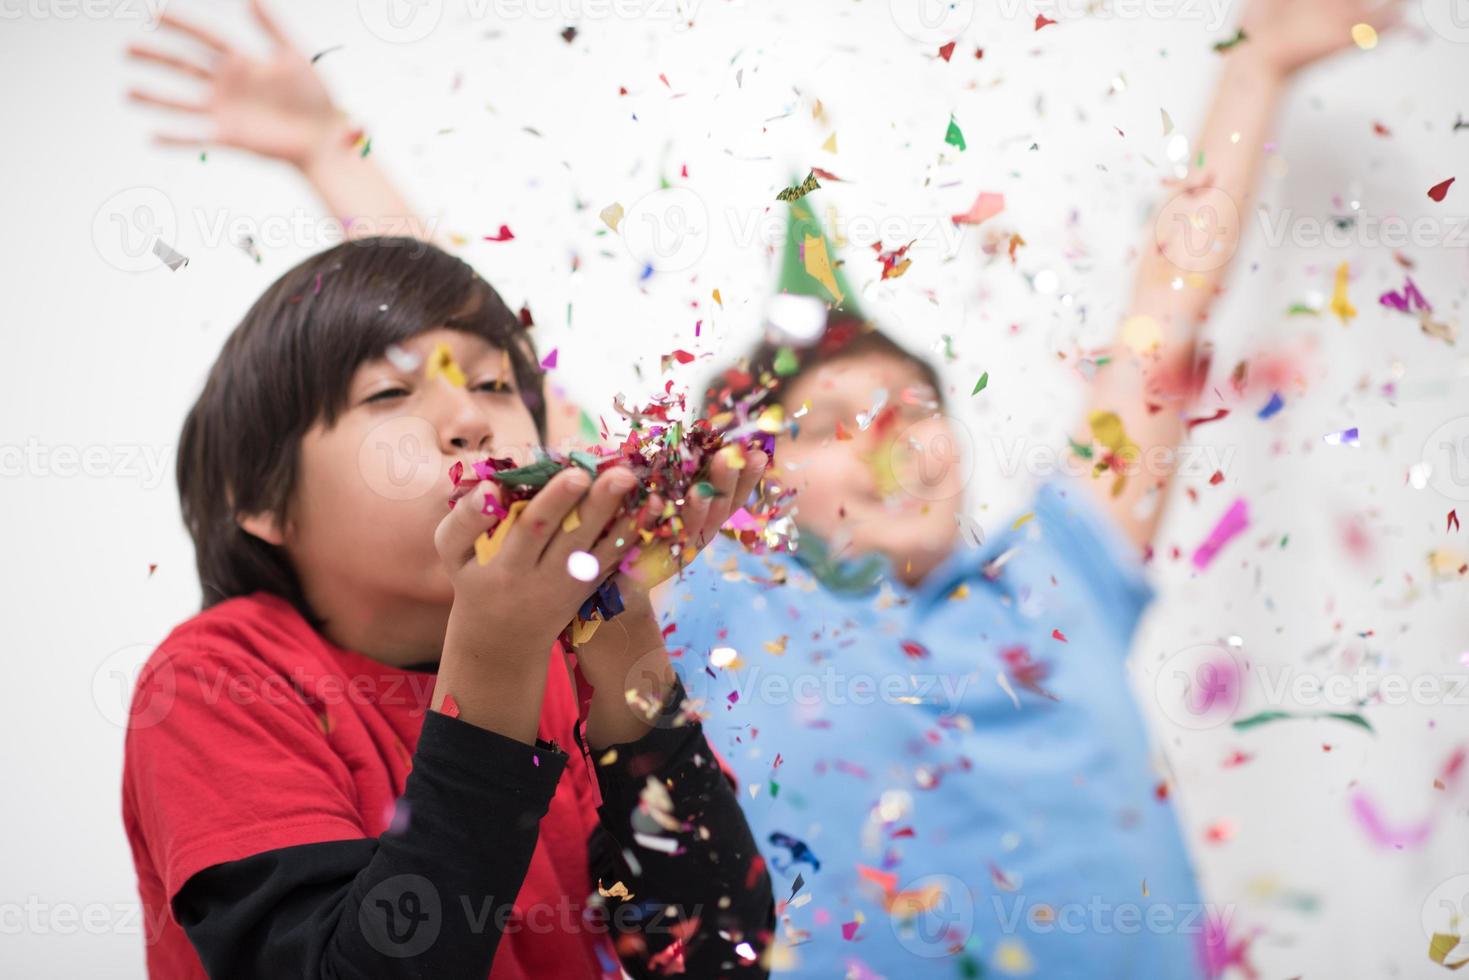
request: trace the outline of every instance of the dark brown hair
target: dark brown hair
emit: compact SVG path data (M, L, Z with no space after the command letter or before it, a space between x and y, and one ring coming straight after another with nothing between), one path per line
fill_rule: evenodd
M284 527L288 503L297 482L302 436L320 420L330 429L345 406L351 378L361 364L384 356L389 347L439 326L474 334L507 353L519 390L544 441L545 425L542 373L523 322L467 263L421 240L399 237L370 237L344 243L305 260L281 276L256 301L226 341L181 429L176 472L183 518L194 544L204 610L229 598L263 590L287 599L318 629L322 622L310 609L285 552L247 533L237 523L237 515L272 512Z
M890 356L913 364L933 391L935 399L942 405L943 399L941 381L935 368L926 360L911 353L867 321L838 312L831 314L822 334L809 345L800 346L779 342L768 337L737 365L720 372L706 388L703 409L705 416L711 416L739 401L749 398L752 407L779 401L801 376L826 363L873 354ZM783 348L790 348L796 359L796 369L782 376L775 369Z

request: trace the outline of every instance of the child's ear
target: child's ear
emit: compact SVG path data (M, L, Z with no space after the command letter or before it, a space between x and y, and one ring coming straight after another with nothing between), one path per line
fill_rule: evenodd
M237 515L236 520L239 526L247 533L267 543L278 547L284 544L284 535L275 514L268 512L256 513L258 514Z

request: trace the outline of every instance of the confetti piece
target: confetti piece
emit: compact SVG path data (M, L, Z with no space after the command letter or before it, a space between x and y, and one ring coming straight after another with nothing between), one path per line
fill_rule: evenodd
M1272 417L1280 411L1284 407L1284 402L1283 398L1279 392L1273 392L1270 399L1265 406L1261 408L1256 417L1262 419L1267 419Z
M425 370L426 381L441 376L452 385L463 388L467 383L466 376L455 360L447 343L441 341L435 346L428 359Z
M1360 713L1320 712L1289 712L1281 710L1267 710L1233 722L1232 728L1242 731L1283 720L1314 719L1334 719L1356 725L1371 733L1376 734L1370 723Z
M977 382L971 393L971 398L981 392L987 387L988 381L988 373L984 372L980 377Z
M900 644L906 656L911 659L923 659L929 657L929 651L923 644L910 640L904 640Z
M1465 946L1465 939L1455 934L1435 933L1431 936L1428 954L1431 961L1450 970L1457 970L1469 963L1469 948L1460 949ZM1456 951L1460 953L1461 958L1455 958Z
M624 216L624 210L622 205L616 201L601 210L599 214L602 221L614 232L618 231L619 226Z
M323 57L328 54L342 49L345 45L339 44L327 48L311 56L310 63L314 65Z
M1354 447L1359 446L1359 430L1356 426L1340 431L1326 434L1322 438L1327 445L1339 446L1343 445Z
M1011 527L1012 531L1018 529L1035 517L1034 512L1032 511L1019 516L1013 523Z
M1348 296L1348 286L1349 266L1348 262L1343 262L1337 267L1333 295L1329 307L1330 311L1338 315L1345 327L1357 314L1357 310L1350 302Z
M1245 530L1249 524L1248 506L1245 498L1237 498L1219 521L1203 543L1194 552L1191 559L1193 566L1201 572L1208 567L1226 544Z
M440 708L441 713L451 718L458 718L460 715L460 705L451 693L445 695Z
M1042 14L1038 14L1034 24L1034 30L1039 31L1045 27L1056 24L1056 21L1046 17Z
M951 115L945 138L945 143L957 147L961 152L965 151L967 147L963 134L959 127L955 118Z
M505 517L496 526L492 532L482 532L475 541L475 551L478 564L483 566L493 559L502 546L506 536L528 501L522 500L511 504Z
M799 368L799 361L793 349L789 347L781 347L778 351L772 367L778 377L788 377L796 373Z
M940 58L946 62L950 61L957 42L952 41L940 47L938 53Z
M1451 185L1455 182L1456 178L1451 177L1429 189L1427 193L1430 198L1436 202L1442 202L1445 198Z
M594 581L600 573L600 564L595 556L589 552L580 550L572 552L567 558L567 573L579 581L586 582Z
M776 199L780 201L791 202L798 200L820 187L814 172L808 172L807 178L799 184L788 187L777 193Z
M964 224L977 225L1002 213L1005 206L1004 194L985 191L981 191L978 195L968 211L962 214L952 216L951 221L955 224Z
M175 272L189 264L189 260L160 238L153 241L151 252L162 261L170 270Z
M502 223L496 235L490 236L483 236L485 241L498 242L502 242L514 240L515 236L508 226Z
M784 849L789 852L789 862L782 864L779 854L771 858L771 864L783 875L799 864L809 864L815 873L820 871L820 861L806 843L788 834L778 831L769 834L768 840L770 844Z
M821 146L822 150L834 154L838 153L836 135L834 131Z
M1358 23L1353 25L1350 31L1352 39L1359 49L1370 50L1376 47L1378 40L1378 35L1376 31L1371 25L1364 23Z
M1452 509L1447 513L1446 528L1446 533L1450 531L1456 531L1460 529L1459 519L1457 518L1456 509Z
M540 363L541 368L548 370L556 368L559 348L553 348Z
M1069 641L1058 627L1052 631L1052 638L1064 643Z
M716 287L712 292L712 300L722 308L723 306L720 290Z
M598 885L598 892L603 897L612 898L616 898L624 900L631 900L634 896L623 882L619 881L614 883L610 888L604 888L599 878Z
M1431 312L1432 308L1413 282L1411 277L1405 277L1405 284L1401 292L1390 290L1380 295L1379 304L1404 313L1423 312Z
M840 305L844 296L836 283L824 237L807 236L804 241L804 266L806 273L816 279L828 292L836 304Z
M1213 50L1218 53L1223 53L1242 43L1249 39L1246 33L1243 29L1239 29L1233 38L1224 41L1218 42L1213 45Z

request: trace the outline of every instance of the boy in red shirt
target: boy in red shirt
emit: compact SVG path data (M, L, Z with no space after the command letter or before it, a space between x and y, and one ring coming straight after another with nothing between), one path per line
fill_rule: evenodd
M460 260L420 241L375 237L339 246L300 263L267 289L227 341L182 431L177 476L204 593L203 611L171 632L139 674L126 745L123 810L146 912L149 974L156 977L311 976L553 978L639 976L764 976L761 953L774 920L770 883L729 782L684 701L646 591L655 583L617 570L665 504L654 497L638 516L617 516L637 477L625 467L560 473L527 505L486 564L476 557L475 540L496 526L483 481L444 513L449 467L538 445L545 433L540 370L524 330L493 289ZM718 494L672 502L694 543L709 540L761 477L765 456L723 451L708 476ZM574 652L592 696L580 707L558 635L607 576L614 575L626 608ZM573 557L597 564L590 582L573 573Z

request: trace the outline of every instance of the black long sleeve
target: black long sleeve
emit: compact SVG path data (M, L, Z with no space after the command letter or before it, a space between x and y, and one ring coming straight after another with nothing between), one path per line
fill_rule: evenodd
M173 899L174 912L212 978L485 978L490 971L504 919L484 911L508 906L518 894L536 846L539 828L568 759L565 753L543 742L533 747L436 712L427 713L402 799L409 821L402 833L386 832L378 838L325 842L278 849L204 869L189 878Z
M662 962L681 952L686 976L701 978L755 978L769 975L761 956L773 933L775 916L771 880L732 787L697 722L675 727L671 723L686 695L678 682L663 703L659 725L638 741L594 753L603 803L599 810L601 824L589 843L592 872L609 891L620 880L633 895L629 900L612 900L612 906L633 906L643 948L622 956L624 967L638 979L666 975ZM671 854L658 846L677 848ZM680 951L668 948L681 941Z
M484 911L508 906L520 891L549 802L568 760L566 754L543 742L534 748L432 711L427 715L403 798L410 819L404 833L280 848L208 868L191 876L174 899L174 911L211 977L330 978L482 978L490 971L504 919ZM770 880L735 796L698 725L655 729L641 740L598 753L597 777L603 797L599 826L587 843L593 887L623 882L634 897L608 900L624 966L637 978L664 975L648 963L680 940L686 977L765 977L758 958L775 924ZM662 829L638 803L650 777L666 788L677 833ZM676 839L680 850L673 856L638 843L637 834ZM681 703L681 686L667 703Z

